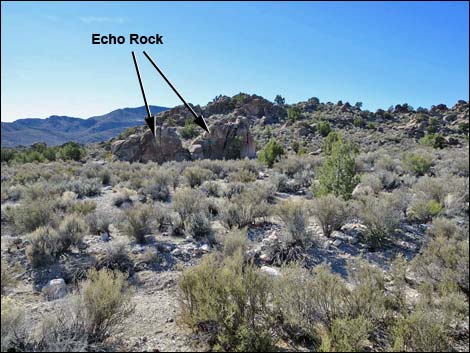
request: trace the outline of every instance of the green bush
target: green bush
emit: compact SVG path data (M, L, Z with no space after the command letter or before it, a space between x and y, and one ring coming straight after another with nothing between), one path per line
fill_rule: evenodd
M406 317L398 320L392 330L393 342L392 351L397 352L441 352L448 351L450 348L447 335L443 326L436 318L436 313L432 311L417 310Z
M266 145L259 153L258 157L261 162L265 164L269 167L272 167L275 162L277 161L280 156L284 155L284 149L281 144L278 143L275 139L271 139Z
M362 128L366 125L366 123L362 117L358 117L354 118L353 124L355 127Z
M408 153L404 155L403 161L408 170L413 174L417 176L421 176L427 174L433 164L433 160L428 156L415 153Z
M291 107L290 109L289 107L287 111L288 115L288 119L294 121L294 122L296 121L300 118L301 114L301 112L300 108L296 107Z
M11 351L13 352L23 350L26 342L27 329L25 323L25 312L20 305L11 298L1 295L1 352L7 352Z
M194 328L203 323L212 323L214 329L213 334L214 350L233 351L270 351L273 346L270 329L274 319L268 302L271 291L269 278L262 274L252 265L244 263L244 257L241 253L223 259L212 254L205 257L199 265L189 268L183 272L179 285L179 293L183 322Z
M348 318L336 319L333 323L331 329L322 338L322 342L319 348L319 352L363 352L368 345L368 339L369 335L372 330L372 325L369 320L362 317L358 317L356 318Z
M332 129L328 121L320 121L317 125L316 127L321 136L325 137L329 135Z
M196 124L190 119L186 119L185 124L185 126L181 129L180 130L180 134L183 139L190 139L194 138L199 135L198 128Z
M223 237L223 255L226 257L233 256L239 252L244 255L248 248L248 240L247 236L246 229L236 229L231 231Z
M359 182L359 178L356 174L356 168L355 159L358 152L356 146L350 143L344 142L341 138L332 144L331 149L331 154L328 154L319 172L319 186L317 190L315 190L318 195L325 195L331 193L337 196L341 196L347 200L350 198L354 189Z
M432 147L437 149L441 149L445 147L446 145L446 140L440 134L434 133L429 133L422 137L419 141L419 143L423 145Z
M327 195L314 199L312 202L312 213L315 217L319 224L322 229L324 236L329 237L333 231L338 230L343 226L345 222L348 217L348 208L345 202L341 199L332 195Z
M188 188L183 188L176 191L174 195L172 204L173 208L178 214L182 222L184 228L188 227L190 220L191 216L199 212L207 212L207 205L204 194L200 190L196 190Z

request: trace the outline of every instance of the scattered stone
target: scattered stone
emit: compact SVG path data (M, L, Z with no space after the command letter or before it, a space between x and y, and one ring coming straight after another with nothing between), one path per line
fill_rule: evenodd
M67 295L67 288L64 279L60 278L56 279L54 279L50 281L49 282L43 289L42 291L46 299L46 300L50 301L62 298Z
M181 256L182 254L182 250L179 248L174 249L172 252L171 250L171 255L177 257Z
M336 247L340 246L342 243L342 241L338 239L337 239L333 241L332 245Z
M279 270L276 269L272 267L267 266L263 266L259 269L263 272L273 277L277 277L281 275L279 271Z

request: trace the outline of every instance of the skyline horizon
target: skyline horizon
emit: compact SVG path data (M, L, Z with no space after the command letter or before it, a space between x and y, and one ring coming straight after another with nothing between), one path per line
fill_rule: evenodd
M171 107L179 105L178 99L142 55L142 50L147 50L186 100L203 106L218 94L232 96L240 92L253 92L270 100L280 93L289 105L316 96L323 102L332 101L363 102L363 108L371 111L405 103L415 107L428 107L442 103L450 106L461 99L469 101L469 2L463 2L321 2L175 2L72 2L1 2L1 122L8 122L28 118L42 118L54 115L88 117L105 114L122 106L137 107L143 103L130 51L137 51L148 101L155 105ZM93 44L93 34L123 36L126 41L120 45ZM129 44L131 32L142 36L159 36L159 44Z

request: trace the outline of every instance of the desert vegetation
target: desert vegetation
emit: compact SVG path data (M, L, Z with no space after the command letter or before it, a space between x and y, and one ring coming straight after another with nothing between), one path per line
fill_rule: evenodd
M221 96L204 108L218 117L207 114L209 125L223 114L247 114L258 158L225 160L207 159L138 163L119 161L104 144L74 145L50 148L42 145L19 149L2 149L1 228L2 280L1 351L92 351L96 350L223 351L468 351L469 225L468 103L462 101L452 108L413 109L406 104L375 112L361 111L361 105L323 103L315 98L290 106L279 96L274 104L258 96L239 94L232 98ZM201 134L177 109L163 113L172 116L185 143ZM263 111L263 116L249 115L253 111Z

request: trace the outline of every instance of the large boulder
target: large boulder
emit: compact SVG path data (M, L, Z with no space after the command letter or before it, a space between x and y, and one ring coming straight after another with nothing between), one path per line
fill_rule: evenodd
M233 122L225 121L220 121L210 126L210 133L206 133L186 146L180 136L176 127L161 126L157 126L156 137L151 134L150 130L146 129L144 133L131 135L123 140L118 140L112 143L111 148L111 152L120 160L132 162L143 162L154 161L160 163L176 160L177 161L201 159L222 159L253 158L256 156L255 147L255 142L250 132L249 125L246 118L240 117Z

